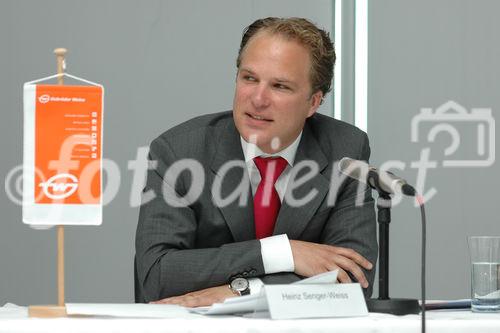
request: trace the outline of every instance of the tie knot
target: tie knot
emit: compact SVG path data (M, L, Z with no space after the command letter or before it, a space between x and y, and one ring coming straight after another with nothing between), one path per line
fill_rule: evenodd
M284 158L280 157L267 158L259 157L255 157L254 161L261 175L261 179L265 182L271 182L274 184L280 176L288 164L288 163Z

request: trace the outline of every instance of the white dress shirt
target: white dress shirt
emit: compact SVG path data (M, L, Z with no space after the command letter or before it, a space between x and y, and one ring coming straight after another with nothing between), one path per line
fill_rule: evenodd
M302 131L293 143L278 153L270 154L265 153L255 144L246 142L241 136L240 139L250 180L253 195L254 195L261 180L260 173L253 160L256 157L282 157L289 163L278 179L275 184L275 188L282 203L285 194L286 188L290 178L290 171L293 166L297 149L301 138ZM281 272L293 272L295 268L290 244L286 234L282 234L264 238L260 240L261 244L261 252L265 274L271 274ZM262 281L257 278L249 279L251 294L258 293L263 285Z

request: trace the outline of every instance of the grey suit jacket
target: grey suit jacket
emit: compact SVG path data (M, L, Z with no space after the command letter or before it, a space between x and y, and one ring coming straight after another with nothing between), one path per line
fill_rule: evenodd
M237 199L224 207L215 205L211 191L215 180L221 181L220 193L222 198L226 198L249 176L245 167L233 167L220 179L219 170L227 161L244 161L239 135L230 111L198 117L168 130L153 141L150 147L149 158L154 169L149 170L143 196L136 236L136 252L138 281L146 302L224 284L233 276L259 277L266 283L288 283L302 278L294 273L265 274L261 255L260 242L255 237L251 188L248 184L248 199L241 205ZM275 225L274 234L286 234L292 239L335 245L354 249L375 265L377 257L376 227L373 201L370 190L362 189L360 206L355 204L358 182L348 179L341 180L334 163L345 156L368 161L370 150L366 134L353 126L323 115L316 114L307 119L296 155L294 169L300 161L308 160L313 161L319 166L319 173L293 191L293 197L298 200L315 190L314 198L299 208L289 204L286 194ZM180 172L176 178L165 176L168 169L175 170L175 162L182 159L192 159L200 162L203 167L204 184L199 197L188 205L166 203L164 196L173 193L179 197L185 196L189 191L193 182L192 174L186 171ZM364 294L371 295L375 269L365 272L371 285ZM303 175L299 172L297 180Z

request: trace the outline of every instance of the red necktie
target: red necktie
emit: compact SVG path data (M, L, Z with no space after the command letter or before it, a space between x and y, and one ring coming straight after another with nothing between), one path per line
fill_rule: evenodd
M271 236L273 232L276 220L281 204L279 196L275 188L275 183L288 164L286 160L280 157L274 158L269 158L255 157L254 161L260 173L261 179L254 196L254 214L256 238L259 239Z

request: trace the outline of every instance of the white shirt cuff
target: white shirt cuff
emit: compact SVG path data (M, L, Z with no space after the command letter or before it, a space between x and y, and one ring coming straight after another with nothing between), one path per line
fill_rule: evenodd
M250 278L249 280L248 278L250 293L251 295L258 294L259 294L263 285L263 283L261 279L257 278Z
M286 234L282 234L264 238L260 240L261 246L261 252L265 274L270 274L282 272L294 272L294 263L290 243Z

